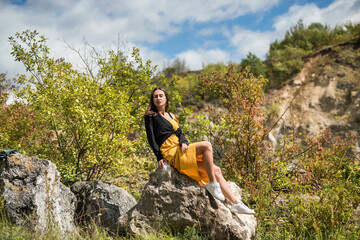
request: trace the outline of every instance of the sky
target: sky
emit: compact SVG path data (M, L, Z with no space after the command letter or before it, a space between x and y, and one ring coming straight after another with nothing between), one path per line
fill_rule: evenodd
M75 65L80 61L75 51L69 48L81 49L85 41L99 51L115 50L119 48L127 54L131 52L131 47L138 47L144 60L150 59L161 70L175 59L185 60L187 67L191 70L200 70L206 64L222 62L226 64L230 62L239 63L250 52L264 60L269 48L270 43L283 38L287 30L301 19L306 26L314 22L319 22L332 27L349 22L356 23L360 22L360 0L202 0L70 0L0 0L0 73L7 73L7 77L12 77L19 73L25 73L25 68L11 56L11 47L7 38L28 29L36 30L47 38L47 44L53 57L58 58L62 57Z

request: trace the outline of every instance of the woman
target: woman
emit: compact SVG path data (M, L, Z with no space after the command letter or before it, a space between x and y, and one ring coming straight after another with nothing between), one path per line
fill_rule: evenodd
M223 176L220 169L213 162L212 144L206 141L189 144L180 128L174 115L168 111L168 94L163 88L155 88L151 94L149 106L144 114L146 130L148 141L157 159L159 169L164 169L164 164L168 163L180 172L189 176L203 186L218 200L223 201L227 198L233 203L231 209L235 212L245 214L254 214L254 211L250 209L234 196Z

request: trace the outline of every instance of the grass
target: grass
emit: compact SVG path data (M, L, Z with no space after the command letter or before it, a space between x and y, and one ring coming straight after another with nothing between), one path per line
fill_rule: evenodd
M174 233L168 228L163 229L162 231L158 231L152 230L143 235L139 236L115 236L108 233L105 228L100 227L95 225L91 225L86 228L78 228L78 233L68 237L68 239L79 240L94 240L92 239L101 240L186 240L190 239L195 240L199 240L208 239L205 235L201 234L195 227L188 227L184 233ZM58 229L51 229L45 232L38 232L32 231L28 228L24 226L18 226L14 225L4 218L0 218L0 240L27 240L31 239L38 240L64 240L64 237L59 233Z

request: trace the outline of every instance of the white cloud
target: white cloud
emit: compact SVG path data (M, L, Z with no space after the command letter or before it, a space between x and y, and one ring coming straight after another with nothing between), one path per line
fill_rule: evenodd
M242 58L246 57L249 52L251 52L261 58L264 58L266 53L268 52L270 42L274 40L274 32L267 32L253 31L245 29L239 27L235 27L232 32L232 35L230 39L231 45L236 48L238 54Z
M296 24L300 18L302 19L305 25L308 25L315 22L319 22L323 24L328 24L333 27L336 25L346 23L350 21L355 22L360 22L360 0L337 0L325 8L319 8L313 3L302 6L298 5L293 5L286 14L280 16L275 19L274 27L276 33L282 37L285 33L292 26Z
M281 0L254 0L250 1L244 0L218 0L214 1L200 0L195 1L191 0L160 0L156 1L142 0L129 1L125 0L106 0L102 1L92 0L63 0L59 1L37 0L28 0L22 5L13 5L8 1L0 1L0 72L8 71L10 76L23 71L19 63L14 63L10 53L10 47L7 41L8 37L27 29L37 30L48 38L48 45L56 57L73 58L73 53L65 49L62 42L58 40L64 39L75 45L80 45L83 36L96 47L103 48L116 39L116 35L120 33L131 43L141 47L147 43L155 43L181 31L184 23L204 23L221 21L227 19L232 19L250 12L264 11L277 4ZM150 58L160 58L160 54L155 51L146 51L154 54ZM65 52L70 56L64 56Z
M176 59L177 58L185 60L186 65L191 69L189 70L198 70L202 69L204 64L223 62L226 63L230 58L229 54L226 52L222 50L218 49L209 49L211 50L204 49L198 49L196 50L192 50L186 51L176 55Z
M129 46L138 46L145 56L160 66L167 60L165 54L151 49L148 44L157 43L182 32L185 25L219 23L252 13L260 13L266 11L279 4L281 0L195 0L136 0L132 1L122 0L63 0L59 1L39 0L27 0L23 6L13 5L8 1L0 0L0 72L8 71L11 76L18 72L23 72L22 64L14 62L10 54L10 48L7 38L26 29L36 29L42 34L49 38L48 44L54 56L76 59L74 53L66 49L60 40L64 39L76 46L81 46L81 41L84 36L95 47L101 49L108 49L117 38L119 32ZM305 24L315 21L334 25L340 22L360 21L360 0L336 0L327 7L322 9L318 8L315 4L297 5L292 6L287 13L274 19L274 31L269 32L252 31L243 27L228 29L223 25L205 29L197 33L203 37L222 32L230 41L224 45L230 44L238 51L227 53L223 50L215 48L216 43L211 40L205 41L208 45L196 50L188 50L178 54L177 57L186 57L186 61L192 70L202 68L202 63L225 61L231 58L243 57L250 51L261 57L266 53L270 42L278 38L282 38L288 28L297 22L299 18L303 19ZM209 47L213 50L204 50Z

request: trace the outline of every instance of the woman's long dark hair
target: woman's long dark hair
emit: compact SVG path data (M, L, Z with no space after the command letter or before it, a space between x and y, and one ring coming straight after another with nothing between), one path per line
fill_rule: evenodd
M154 93L156 90L160 90L163 91L166 97L166 100L165 111L168 112L169 104L169 99L168 94L165 89L164 89L160 87L156 87L152 92L150 98L149 104L145 113L143 117L145 117L151 115L156 115L158 111L154 103Z

